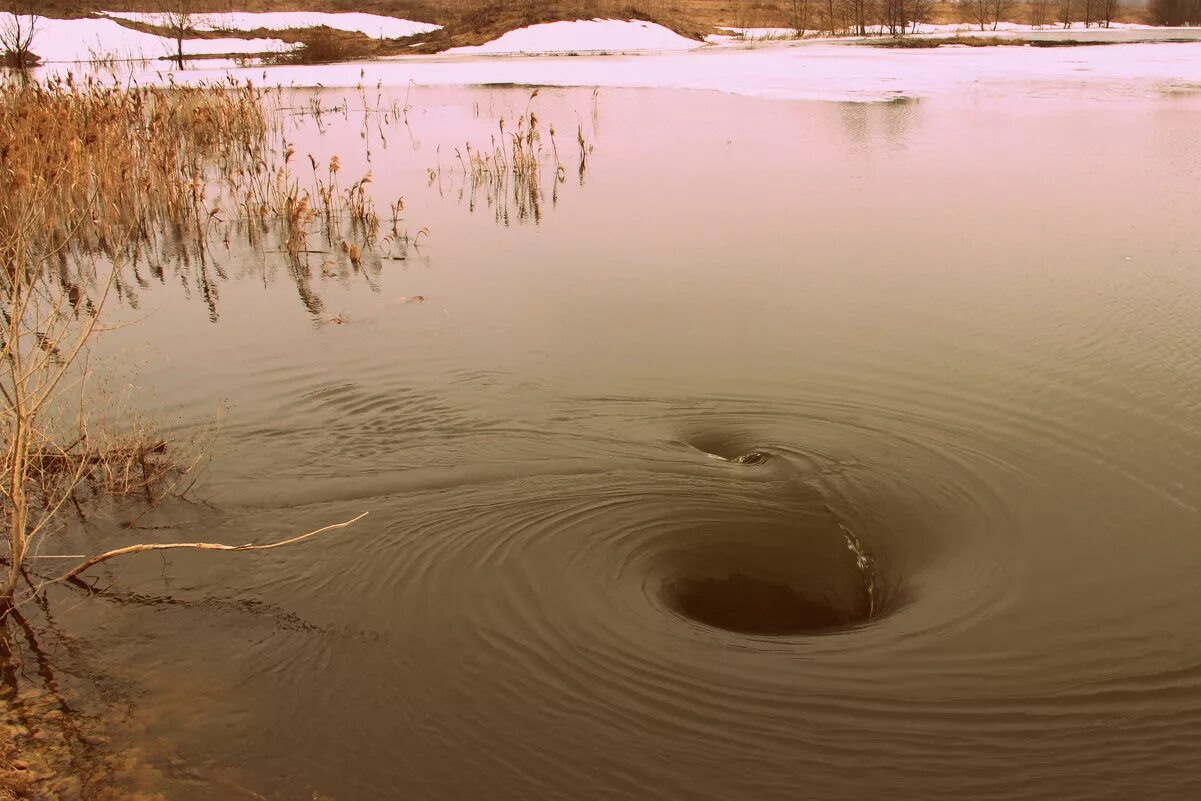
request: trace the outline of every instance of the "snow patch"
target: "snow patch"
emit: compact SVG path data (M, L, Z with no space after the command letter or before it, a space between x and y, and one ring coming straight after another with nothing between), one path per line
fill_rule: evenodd
M683 50L699 47L701 43L682 36L661 25L635 20L594 19L586 21L564 21L538 24L507 32L498 38L483 45L452 48L445 53L451 55L545 54Z
M303 11L299 12L227 12L199 14L196 26L197 30L233 31L301 29L322 26L337 30L362 33L373 38L401 38L438 30L439 25L367 13L332 13ZM162 17L158 14L139 12L100 12L108 17L153 24Z
M40 18L30 50L45 62L73 62L103 59L128 60L153 59L174 54L177 45L172 39L132 30L111 19L98 18L76 19ZM185 39L184 44L184 56L278 52L289 51L293 46L277 39L222 39ZM0 15L0 26L13 18L12 14L4 13Z

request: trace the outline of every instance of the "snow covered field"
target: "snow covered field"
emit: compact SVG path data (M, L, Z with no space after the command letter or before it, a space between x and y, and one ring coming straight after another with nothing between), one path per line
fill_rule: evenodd
M830 40L703 45L649 23L596 20L535 26L509 34L478 48L462 48L437 56L404 56L386 60L315 66L238 67L231 63L197 62L173 73L175 81L218 80L228 76L301 87L346 87L379 82L386 86L423 86L512 84L641 88L665 87L720 91L760 97L844 101L883 101L951 94L1046 96L1087 96L1110 102L1154 93L1201 91L1201 31L1194 29L1190 43L1125 43L1099 47L1040 48L1026 47L906 49L883 49ZM49 62L85 59L94 53L159 58L172 50L172 41L126 29L110 19L47 20L33 49ZM243 53L287 48L280 40L189 40L185 46L189 53ZM147 68L133 67L133 77L148 82L163 80L169 66L159 63ZM545 53L617 52L623 55L498 55L515 49ZM1130 30L1092 31L1093 35L1119 40L1137 33ZM52 64L43 72L66 71ZM1177 33L1156 29L1165 36Z
M598 57L523 56L519 57L413 56L394 60L323 66L283 66L264 69L234 69L227 71L239 78L298 86L350 87L360 83L402 87L411 81L419 86L512 84L641 88L665 87L719 91L759 97L840 101L882 101L956 94L990 98L1000 96L1075 96L1115 102L1161 92L1201 91L1201 42L1182 44L1127 44L1081 48L950 48L898 50L829 43L764 45L747 48L709 47L666 53ZM214 79L227 72L202 68L175 73L177 81Z
M62 19L40 18L31 51L47 63L84 61L110 58L120 60L160 58L175 53L175 40L132 30L111 19L96 18L78 19ZM189 55L283 52L293 47L279 39L255 39L222 38L218 39L185 39L185 53ZM11 13L0 14L0 25L6 19L12 20Z
M359 32L375 38L401 38L440 29L439 25L365 13L331 13L307 12L230 12L202 14L196 26L197 30L229 30L248 31L257 29L280 30L322 26L349 32ZM109 17L154 24L161 15L138 12L110 12L101 12Z
M700 42L684 37L661 25L635 20L594 19L582 21L566 21L538 24L509 32L483 45L453 48L445 52L449 55L485 55L508 54L612 52L686 50L701 46Z

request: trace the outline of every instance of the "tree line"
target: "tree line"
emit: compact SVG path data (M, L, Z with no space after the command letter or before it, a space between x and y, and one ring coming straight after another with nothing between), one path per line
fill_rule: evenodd
M878 32L893 35L904 35L913 31L915 26L929 22L933 4L932 0L792 0L786 10L790 26L801 36L810 33L865 35Z
M934 22L935 0L790 0L783 9L789 26L800 36L808 34L841 35L884 35L901 36L916 32L921 25ZM960 0L957 21L977 27L982 31L995 30L1004 22L1025 22L1034 27L1058 27L1069 28L1082 23L1086 27L1110 27L1121 9L1119 0ZM1201 0L1152 0L1152 18L1161 25L1201 24ZM757 27L745 20L738 22L741 27ZM1162 14L1155 10L1163 5Z
M1151 0L1150 7L1151 17L1156 24L1170 26L1184 26L1201 25L1201 0Z

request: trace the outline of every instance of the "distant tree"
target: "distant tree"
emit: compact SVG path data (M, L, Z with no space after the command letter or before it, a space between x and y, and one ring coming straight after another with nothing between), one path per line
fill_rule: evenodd
M1041 28L1047 25L1052 21L1051 4L1051 0L1032 0L1030 7L1030 22L1032 27Z
M195 0L172 0L169 10L159 14L156 19L158 26L167 30L170 36L176 42L176 50L175 59L181 66L184 60L183 41L195 32L205 20L197 13Z
M1008 17L1014 6L1016 0L970 0L968 7L969 20L978 25L980 31L990 30L996 31L1000 23Z
M910 12L911 31L916 32L918 26L932 21L933 4L934 0L909 0Z
M0 48L3 52L4 61L7 66L23 69L36 65L37 60L31 49L43 20L41 16L35 13L35 6L31 0L24 2L10 2L5 4L4 9L7 13L0 19Z
M791 18L790 22L798 38L802 38L811 26L813 11L814 0L791 0L790 13Z
M874 12L876 4L873 0L843 0L842 4L846 30L853 35L864 36L868 34L870 25L875 21L877 16Z
M1099 0L1098 25L1107 28L1109 28L1120 9L1120 0Z
M1007 21L1016 4L1016 0L989 0L989 4L991 10L992 30L997 30L998 26L1001 21Z
M919 24L929 21L931 0L881 0L879 8L880 23L883 29L893 36L903 36L914 31Z
M1058 20L1064 29L1072 28L1073 5L1072 0L1060 0Z
M825 0L825 5L823 17L823 28L828 34L832 36L836 33L837 27L837 20L835 0Z
M970 0L965 5L965 16L964 21L978 25L980 31L985 31L989 20L989 9L990 0Z
M904 36L908 31L909 19L910 15L909 0L882 0L881 12L883 25L891 36Z

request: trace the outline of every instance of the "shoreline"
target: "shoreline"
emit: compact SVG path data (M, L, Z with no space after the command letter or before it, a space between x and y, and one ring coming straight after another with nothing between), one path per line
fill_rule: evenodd
M1136 22L1049 24L1006 22L982 25L971 21L910 23L898 34L882 23L872 23L863 33L823 33L804 28L731 26L718 19L688 26L627 11L627 15L539 14L524 18L471 25L450 18L438 23L406 18L397 8L390 13L304 11L274 12L228 11L192 14L174 24L158 12L91 10L41 16L30 49L42 65L177 59L180 51L186 61L221 58L260 59L268 63L328 64L420 56L488 55L499 56L627 54L783 44L853 44L914 49L970 38L972 46L1011 46L1015 40L1035 42L1037 46L1085 46L1111 42L1140 43L1171 39L1201 39L1201 26L1170 27Z
M551 88L644 89L701 89L759 98L843 102L887 102L939 97L1069 97L1108 101L1201 91L1201 35L1198 40L1167 47L1159 42L1122 43L1093 47L938 47L898 48L840 43L766 43L757 45L704 47L680 52L627 54L494 56L490 55L411 56L324 65L252 65L216 58L200 62L184 70L165 69L162 64L113 66L99 73L104 80L132 81L143 84L245 82L303 88L494 86L541 86ZM38 71L43 78L78 70L73 65L49 65Z

